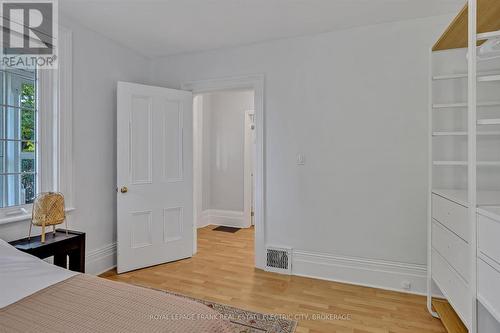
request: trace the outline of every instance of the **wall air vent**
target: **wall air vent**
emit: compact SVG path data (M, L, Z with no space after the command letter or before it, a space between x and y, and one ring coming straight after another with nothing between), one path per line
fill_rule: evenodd
M266 260L266 265L265 270L270 272L274 272L284 274L291 275L291 267L292 261L291 263L292 252L290 248L267 247L266 252L267 257Z

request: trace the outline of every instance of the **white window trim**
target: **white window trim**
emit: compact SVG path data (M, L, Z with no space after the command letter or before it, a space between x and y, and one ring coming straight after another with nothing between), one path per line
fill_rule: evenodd
M64 193L66 211L74 211L74 203L73 168L72 111L72 30L59 26L59 70L40 70L38 74L39 86L38 92L39 100L38 110L51 110L50 114L39 112L38 129L38 145L39 149L38 158L38 192L45 191L58 191ZM31 219L32 204L0 208L0 225Z

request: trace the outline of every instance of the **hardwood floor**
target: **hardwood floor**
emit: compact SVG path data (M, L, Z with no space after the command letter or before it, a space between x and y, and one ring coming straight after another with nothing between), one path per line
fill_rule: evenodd
M198 230L198 253L192 258L117 275L114 270L100 275L112 280L127 282L158 289L168 290L194 297L230 305L257 312L298 315L299 323L296 332L381 333L431 333L446 332L440 321L430 316L426 309L425 297L371 288L293 276L288 276L265 272L254 268L254 229L243 229L233 234L224 232L212 231L213 225ZM347 321L331 316L340 315L348 316ZM313 320L312 316L322 315L323 319Z

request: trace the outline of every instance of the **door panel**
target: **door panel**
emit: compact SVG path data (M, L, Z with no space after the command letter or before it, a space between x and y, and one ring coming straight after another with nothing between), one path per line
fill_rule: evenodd
M169 106L163 114L163 138L164 136L163 144L164 146L163 150L164 156L163 164L164 178L168 182L182 181L183 175L183 110L181 105L167 101L165 105Z
M132 106L130 112L130 162L131 184L146 184L152 182L152 127L152 99L144 96L131 96L132 100Z
M168 208L164 209L163 215L164 219L164 241L165 243L178 241L182 237L183 225L182 223L183 219L183 207L176 207L174 208Z
M192 94L189 92L130 83L118 82L117 141L117 240L118 246L117 267L118 273L185 258L192 256L193 244L192 133Z
M131 237L131 246L133 249L152 245L152 235L151 231L152 217L152 211L145 211L143 212L132 212L131 215L132 230Z

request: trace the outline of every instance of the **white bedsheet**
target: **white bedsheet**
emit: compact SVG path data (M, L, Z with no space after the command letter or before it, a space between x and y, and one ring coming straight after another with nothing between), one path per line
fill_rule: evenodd
M75 275L80 274L50 264L33 256L20 251L16 249L5 241L0 239L0 308L4 307L49 286Z

